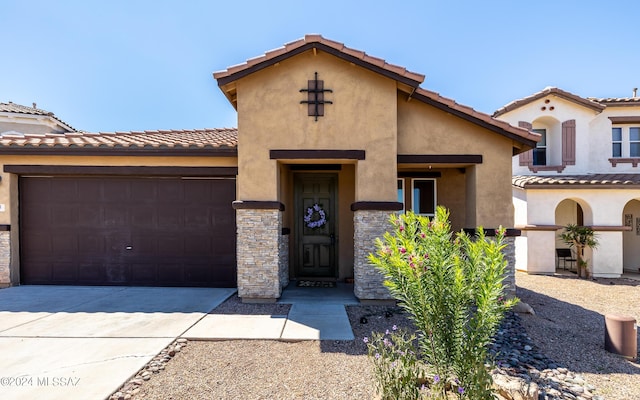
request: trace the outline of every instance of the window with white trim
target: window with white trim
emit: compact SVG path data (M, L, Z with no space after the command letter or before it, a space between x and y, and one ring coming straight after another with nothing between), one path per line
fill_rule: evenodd
M532 131L541 135L541 140L537 143L536 148L533 149L533 166L543 166L547 165L547 140L546 129L533 129Z
M640 127L629 127L629 146L630 152L629 157L640 157Z
M622 128L618 127L613 127L612 130L612 157L622 157Z
M436 200L436 184L435 179L421 178L415 178L411 180L412 195L411 198L412 206L411 208L414 213L424 215L431 216L435 216Z

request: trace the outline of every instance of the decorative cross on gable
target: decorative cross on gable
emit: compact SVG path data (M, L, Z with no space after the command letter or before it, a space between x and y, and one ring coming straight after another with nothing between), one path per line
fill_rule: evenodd
M318 80L318 73L315 71L315 80L308 80L308 87L305 89L300 89L300 92L307 92L307 99L300 102L302 104L308 104L308 116L314 116L316 122L319 116L324 116L324 104L332 104L332 101L326 100L324 98L324 93L327 92L332 93L332 89L324 89L324 80Z

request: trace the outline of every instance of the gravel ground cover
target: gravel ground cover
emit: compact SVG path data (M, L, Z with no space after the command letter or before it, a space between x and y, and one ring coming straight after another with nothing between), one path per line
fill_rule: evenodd
M375 398L370 366L362 338L374 331L383 332L394 325L401 327L411 324L399 308L382 306L349 306L347 311L357 340L351 341L313 341L291 342L251 340L176 343L159 355L155 371L141 371L134 383L129 383L113 398L136 399L366 399ZM574 381L585 380L584 387L590 388L582 396L559 390L557 398L549 394L547 398L624 400L640 398L640 365L610 354L603 349L604 315L608 313L628 314L640 320L640 282L618 279L581 280L564 276L536 276L517 273L518 297L535 309L537 315L523 314L509 318L509 325L526 328L519 339L502 341L503 352L510 341L532 347L531 352L556 369L546 373L540 366L541 375L553 378L552 384L559 389L569 388L561 379ZM282 315L288 312L290 305L270 304L250 305L241 303L234 295L212 313ZM513 375L531 367L507 365L504 371ZM167 355L176 344L180 349L171 357Z

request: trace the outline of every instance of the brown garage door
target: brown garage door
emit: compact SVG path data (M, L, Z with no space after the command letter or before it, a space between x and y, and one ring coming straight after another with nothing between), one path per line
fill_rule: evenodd
M235 217L232 202L235 198L235 179L204 179L105 177L20 177L21 281L25 284L117 285L174 286L208 286L231 287L236 286Z

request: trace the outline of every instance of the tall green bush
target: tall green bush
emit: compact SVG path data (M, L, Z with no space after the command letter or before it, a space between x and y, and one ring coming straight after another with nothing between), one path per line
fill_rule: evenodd
M448 210L439 206L433 219L411 213L391 216L392 230L376 241L377 252L368 258L384 275L386 285L402 307L406 310L416 326L420 353L431 372L445 382L452 382L453 389L463 398L478 399L492 399L490 374L486 367L488 347L506 311L516 303L517 299L506 299L503 285L506 263L503 252L504 229L497 230L495 240L489 240L479 228L477 238L472 238L462 233L452 235ZM441 392L435 395L444 397L445 385L437 385Z

